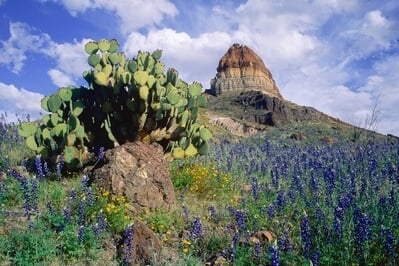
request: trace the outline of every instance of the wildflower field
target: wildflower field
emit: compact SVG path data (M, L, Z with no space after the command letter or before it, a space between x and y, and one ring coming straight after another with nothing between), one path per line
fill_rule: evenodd
M171 178L175 187L178 205L175 211L158 210L152 213L144 213L139 217L129 217L126 207L126 198L113 196L88 184L86 173L66 173L60 164L49 168L42 159L24 160L32 155L24 147L23 141L17 134L14 126L0 122L0 264L13 265L129 265L127 258L131 251L131 224L136 220L144 221L159 235L164 247L161 258L157 257L147 265L259 265L398 265L399 241L399 143L384 138L367 143L344 141L332 144L319 142L307 143L258 136L234 142L222 139L212 144L208 155L190 159L174 160L170 165Z

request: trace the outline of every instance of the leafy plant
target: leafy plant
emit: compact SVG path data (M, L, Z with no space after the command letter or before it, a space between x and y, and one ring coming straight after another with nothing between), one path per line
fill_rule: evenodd
M102 39L97 42L88 42L85 46L91 68L83 73L83 77L88 83L88 87L62 87L53 95L44 97L41 102L42 108L47 112L39 125L29 122L22 123L19 128L19 134L26 138L26 146L46 159L56 163L58 155L63 154L66 165L72 169L79 169L92 158L91 153L97 151L100 147L111 148L130 141L157 142L161 144L166 152L170 152L173 158L191 157L200 154L206 154L208 150L208 141L212 136L210 130L197 122L198 109L206 105L206 99L202 94L202 84L195 82L190 85L180 79L176 70L171 68L165 71L165 65L160 61L162 50L156 50L152 54L139 51L136 57L132 59L127 59L124 53L118 51L119 45L115 39L109 40Z

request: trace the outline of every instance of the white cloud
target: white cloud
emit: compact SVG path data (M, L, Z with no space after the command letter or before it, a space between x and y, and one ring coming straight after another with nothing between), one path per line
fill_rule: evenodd
M46 2L50 1L55 2L62 3L72 16L76 16L80 13L83 13L90 9L101 9L108 11L114 12L116 16L121 21L120 25L122 32L127 33L142 28L146 26L159 25L165 17L172 17L177 15L178 11L173 3L167 0L115 0L111 1L107 0L42 0L42 2Z
M42 112L40 101L44 96L42 94L33 92L23 89L18 88L13 85L0 82L0 113L7 113L9 120L8 122L16 121L16 118L24 119L24 118L28 113L33 120L41 117L40 112Z
M84 45L90 40L88 39L84 39L79 42L75 40L73 43L53 44L51 48L51 55L56 61L57 67L49 70L48 73L50 77L54 84L61 87L63 86L76 85L79 77L81 77L83 71L89 68L87 61L87 55L84 49Z
M73 81L72 77L57 69L52 69L48 71L48 73L49 75L54 84L59 87L66 87L70 85L74 85L74 81Z
M30 52L40 53L42 54L49 55L49 48L52 44L51 37L47 34L39 32L32 34L37 30L26 25L28 24L17 22L15 23L11 22L9 27L10 35L9 39L5 41L0 41L1 46L0 49L0 64L3 64L10 68L12 72L16 73L20 72L27 58L27 53Z

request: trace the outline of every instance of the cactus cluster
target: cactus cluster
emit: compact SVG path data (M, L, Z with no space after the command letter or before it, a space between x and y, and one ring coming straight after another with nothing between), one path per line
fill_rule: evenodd
M46 96L42 101L42 108L48 112L43 118L39 125L32 123L22 123L19 130L21 136L26 137L27 146L45 158L55 162L58 155L63 153L67 165L71 168L80 168L84 165L90 154L101 147L110 148L129 141L158 142L164 147L165 152L169 153L175 158L188 157L207 153L208 147L208 141L212 135L207 128L197 122L198 109L206 106L206 99L202 94L202 85L196 82L189 84L180 79L176 70L171 68L165 71L165 65L160 61L162 50L157 50L152 53L138 51L136 58L128 59L123 52L118 52L119 46L115 39L109 40L102 39L97 42L91 41L84 46L88 56L88 64L92 67L83 73L83 77L88 82L88 87L73 87L61 88L51 96Z

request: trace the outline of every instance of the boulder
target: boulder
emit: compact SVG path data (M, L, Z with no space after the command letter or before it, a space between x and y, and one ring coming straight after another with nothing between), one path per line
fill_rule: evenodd
M140 142L131 142L106 151L103 158L102 165L92 170L91 181L99 187L108 190L113 196L125 196L129 205L128 208L132 215L136 215L145 211L149 211L161 208L168 210L174 207L176 200L173 185L170 178L168 161L163 152L163 148L157 143L147 144Z
M130 258L126 258L131 265L148 265L152 260L155 256L159 258L161 254L162 250L162 245L160 240L156 234L145 224L137 220L132 226L132 236L131 243ZM119 247L121 255L125 257L127 253L126 248L127 236L124 236L121 241L121 243L125 244L124 246L120 245Z
M258 90L277 98L282 99L283 98L278 89L270 71L266 67L261 58L251 49L245 45L233 44L219 61L216 77L211 80L211 88L206 92L216 96L226 92L239 91Z

